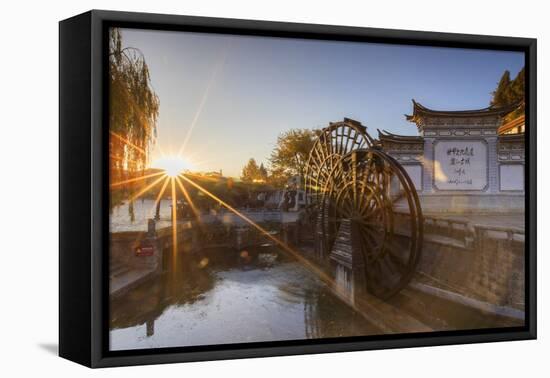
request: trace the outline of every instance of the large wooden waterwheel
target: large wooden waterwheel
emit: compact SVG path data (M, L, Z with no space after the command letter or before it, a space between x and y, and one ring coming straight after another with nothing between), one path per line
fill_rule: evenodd
M322 239L320 245L325 256L330 254L341 224L345 220L352 225L354 237L359 239L357 243L364 268L366 290L373 295L386 299L397 293L409 282L413 275L420 256L423 236L422 225L422 213L417 193L406 171L395 159L381 150L377 141L370 137L365 127L353 120L345 119L343 122L333 123L323 130L310 153L306 170L305 183L309 210L316 214L313 218L318 235Z

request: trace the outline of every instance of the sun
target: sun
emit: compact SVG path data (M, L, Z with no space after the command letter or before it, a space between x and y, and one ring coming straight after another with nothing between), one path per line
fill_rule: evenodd
M155 168L162 169L165 173L167 175L171 177L175 177L177 176L186 170L190 169L190 165L186 160L181 157L177 156L166 156L158 159L153 162L152 167Z

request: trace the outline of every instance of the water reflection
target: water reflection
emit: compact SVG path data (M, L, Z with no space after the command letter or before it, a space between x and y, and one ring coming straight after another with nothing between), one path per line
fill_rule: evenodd
M111 302L110 344L112 350L116 350L267 341L364 335L379 333L377 329L366 321L363 317L332 294L325 284L298 263L274 247L259 247L251 250L214 249L195 254L179 254L177 266Z

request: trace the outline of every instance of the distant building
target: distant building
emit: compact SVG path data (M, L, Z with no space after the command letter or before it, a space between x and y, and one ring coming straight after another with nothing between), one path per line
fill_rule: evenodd
M525 115L522 115L500 126L498 130L498 134L501 135L516 134L520 134L525 132Z
M218 171L205 172L201 174L207 177L223 178L222 171L221 169L218 173Z
M302 187L302 178L297 175L289 178L285 187L280 196L280 201L278 207L284 211L298 211L306 206L306 194Z

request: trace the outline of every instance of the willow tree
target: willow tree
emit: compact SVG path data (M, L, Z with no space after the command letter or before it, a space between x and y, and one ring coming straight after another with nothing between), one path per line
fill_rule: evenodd
M110 138L110 175L112 183L136 177L143 174L149 160L150 148L156 137L156 129L159 110L159 100L152 86L148 67L143 54L139 49L132 47L123 47L122 35L120 29L114 28L110 31L109 46L109 62L110 90L109 116ZM121 192L112 197L111 205L115 205L120 202ZM122 191L128 191L127 187Z

